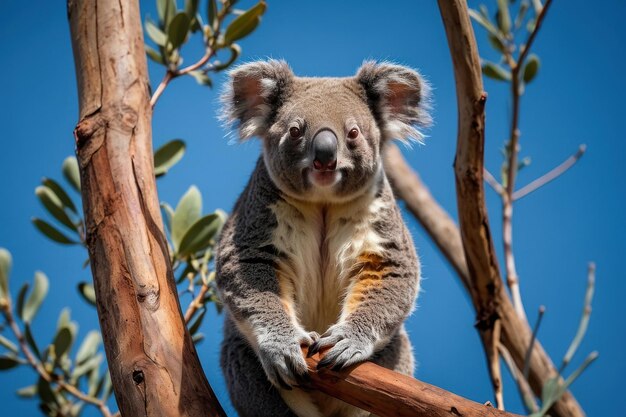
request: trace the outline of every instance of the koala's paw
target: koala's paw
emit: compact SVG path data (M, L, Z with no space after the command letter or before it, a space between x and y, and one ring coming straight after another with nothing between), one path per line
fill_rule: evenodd
M259 356L261 364L269 380L275 387L284 389L291 390L293 386L309 380L308 368L302 353L301 346L310 346L314 341L310 335L304 332L298 332L296 336L288 339L283 337L270 338L259 345Z
M366 360L371 357L374 352L374 344L370 337L363 333L356 330L348 323L334 324L310 346L308 353L309 357L318 352L325 347L332 346L318 364L317 369L332 366L332 370L338 370L356 363Z

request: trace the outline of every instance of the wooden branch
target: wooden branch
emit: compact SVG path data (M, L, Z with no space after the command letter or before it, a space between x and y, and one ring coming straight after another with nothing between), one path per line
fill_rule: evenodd
M76 148L81 173L82 195L86 226L86 237L94 280L99 318L116 399L123 416L225 416L204 375L193 344L183 320L164 235L155 182L151 138L151 111L146 61L138 1L121 2L114 0L68 0L68 9L79 91L80 120L75 130Z
M476 417L516 417L516 414L509 413L466 399L437 387L379 366L371 362L365 362L337 372L327 369L317 370L317 364L320 359L320 355L316 354L307 359L311 378L309 386L336 398L380 416L409 417L448 417L453 416Z
M582 157L586 150L586 145L581 144L576 152L559 165L540 177L513 193L512 197L513 201L519 200L529 194L562 175L575 164Z
M496 256L491 236L485 203L483 181L484 159L484 109L487 95L483 90L480 62L466 2L462 0L439 0L439 6L445 28L452 57L456 82L459 119L458 124L459 129L454 167L455 171L458 209L462 240L468 266L472 297L477 314L476 323L487 357L493 387L498 407L503 409L503 399L499 355L497 347L500 336L500 328L499 299L495 296L501 290L501 280Z

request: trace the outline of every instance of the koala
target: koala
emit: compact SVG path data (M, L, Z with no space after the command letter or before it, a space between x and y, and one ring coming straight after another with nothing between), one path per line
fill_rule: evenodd
M238 130L241 140L260 137L263 153L221 234L216 261L216 283L226 311L221 363L232 402L241 416L361 416L367 413L321 393L300 388L309 375L301 346L308 346L309 355L325 351L318 368L341 369L366 360L410 376L414 370L413 351L403 324L413 309L420 283L420 265L411 237L404 224L383 167L382 153L388 140L421 140L419 127L428 123L428 86L415 70L388 63L365 62L353 78L297 78L285 61L271 60L244 64L232 71L223 95L223 119Z

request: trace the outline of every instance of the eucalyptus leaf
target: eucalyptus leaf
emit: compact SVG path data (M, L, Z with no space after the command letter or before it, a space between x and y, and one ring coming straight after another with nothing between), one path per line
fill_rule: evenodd
M59 330L64 327L68 327L71 323L70 311L69 307L66 307L62 309L62 310L57 321L57 330Z
M168 27L167 34L168 40L171 44L174 49L179 48L184 42L186 38L189 31L191 21L188 15L184 12L180 12L174 16Z
M193 19L196 15L198 10L199 0L185 0L185 11L190 19Z
M107 369L105 372L104 378L104 385L102 391L103 391L101 399L106 402L111 395L113 391L111 377L110 378L110 373Z
M24 328L24 335L27 342L29 346L37 358L42 359L42 357L41 353L32 333L29 323L25 323Z
M162 65L166 65L165 61L163 57L160 52L154 49L147 45L145 45L145 50L148 57L153 61L157 63Z
M49 223L41 219L35 217L31 219L36 228L43 234L50 239L58 243L62 244L66 244L70 245L80 243L77 241L73 240L60 231Z
M89 372L95 368L99 367L103 360L103 355L100 353L93 356L74 368L71 375L73 379L77 379L81 377Z
M78 163L75 157L69 155L64 161L62 167L62 172L65 178L76 191L80 193L81 187L80 174L79 170Z
M163 201L160 205L162 212L165 224L168 230L171 234L171 224L172 218L174 214L174 211L170 205L164 202Z
M0 334L0 345L8 349L12 352L16 354L19 352L18 347L11 341L5 337Z
M48 178L44 178L42 182L45 186L52 190L61 202L64 207L68 208L75 213L78 214L77 208L69 196L60 184L53 180Z
M92 330L85 337L80 346L76 355L76 363L80 365L95 355L100 344L102 339L99 331Z
M32 386L28 386L18 389L17 392L16 392L18 396L25 398L30 398L36 395L37 393L37 385L30 385Z
M155 176L158 177L163 175L169 171L173 166L181 160L184 155L186 146L185 147L185 142L180 139L175 139L170 141L159 148L154 154L154 162Z
M61 223L73 231L77 231L77 227L67 214L61 201L51 189L46 186L39 186L35 188L35 193L42 204L53 217Z
M69 327L62 327L58 332L55 337L53 344L57 358L61 358L63 356L68 352L72 345L73 341L73 336L71 331Z
M469 14L471 18L485 28L488 32L490 34L497 37L500 36L499 30L498 30L488 18L487 16L484 16L479 12L473 9L469 9Z
M21 363L17 356L16 356L12 354L6 354L8 355L4 355L0 356L0 371L4 370L8 370L13 368L17 366Z
M519 11L515 19L514 28L518 30L521 26L526 16L526 14L529 8L529 4L528 0L523 0L522 2L521 0Z
M266 9L266 3L262 0L250 9L233 20L227 28L224 37L225 44L229 45L251 33L256 28L260 22L260 18Z
M25 301L27 292L29 288L29 284L28 283L24 283L20 289L18 293L16 309L18 316L22 321L23 319L23 314Z
M48 292L49 284L49 280L43 272L37 271L34 278L34 284L30 295L25 302L22 316L23 322L30 323L36 314L40 307Z
M37 384L37 392L43 403L53 403L58 404L56 396L51 387L50 383L44 379L40 377Z
M12 265L12 257L9 251L4 248L0 248L0 300L8 296L9 292L9 278Z
M82 282L78 284L78 290L84 300L88 303L94 306L96 306L96 299L95 290L92 284L86 282Z
M177 251L183 237L191 226L200 218L202 210L202 199L200 191L195 186L191 186L181 199L178 204L172 217L172 226L171 235L174 248Z
M208 0L207 11L208 23L212 29L216 28L218 12L217 11L217 1L215 0Z
M192 225L182 239L179 246L178 253L179 257L185 257L193 254L207 247L220 229L224 222L223 216L216 212L200 219Z
M488 34L488 39L493 48L497 51L503 54L505 53L506 49L505 45L504 44L500 39L500 38L490 34Z
M195 333L197 334L192 335L192 342L196 345L202 342L205 338L204 334L200 333Z
M498 8L497 17L498 26L501 31L505 34L509 33L511 29L511 21L510 14L508 6L508 0L497 0Z
M167 42L167 37L165 33L160 29L150 20L146 20L145 27L146 33L151 40L158 45L164 47Z
M509 81L511 78L511 73L498 65L492 62L486 61L482 67L482 71L484 75L488 77L496 80L505 81Z
M212 81L210 77L203 71L197 70L193 71L190 71L188 74L192 76L200 86L201 85L212 87Z
M524 67L523 74L523 82L527 83L531 82L537 74L540 67L540 60L536 55L532 54L527 58L527 61Z

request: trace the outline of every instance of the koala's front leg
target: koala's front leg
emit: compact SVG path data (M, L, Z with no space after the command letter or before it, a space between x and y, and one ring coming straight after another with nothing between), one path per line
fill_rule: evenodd
M383 348L412 310L414 302L419 286L419 265L412 246L402 249L397 247L382 254L362 253L353 273L351 286L345 300L341 318L338 323L330 327L309 349L309 355L313 355L325 347L332 346L318 364L318 368L331 366L336 370L368 359L378 350Z
M257 354L269 381L276 387L288 389L297 384L299 380L308 376L308 369L301 350L301 345L309 346L314 340L302 328L287 310L287 300L281 299L275 268L277 260L271 248L240 248L229 241L229 234L226 230L220 244L221 248L217 268L217 284L222 299L240 331L249 342Z

